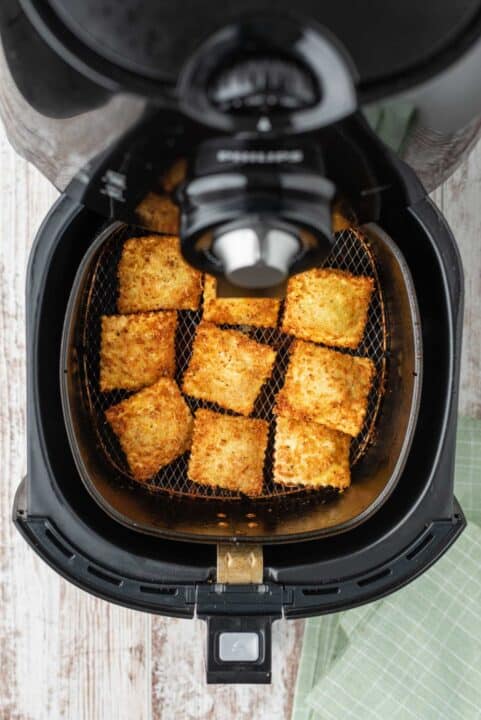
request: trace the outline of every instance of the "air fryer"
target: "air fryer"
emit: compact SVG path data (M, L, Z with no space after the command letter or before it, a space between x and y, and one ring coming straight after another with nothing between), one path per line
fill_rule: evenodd
M158 2L107 9L104 3L8 1L0 9L1 69L6 89L1 111L13 143L63 191L40 230L32 251L27 280L28 472L15 498L14 523L32 547L64 577L100 597L148 612L207 619L207 681L212 682L270 682L271 673L270 627L273 620L334 612L376 599L402 587L434 563L464 529L464 517L452 493L463 292L461 265L454 237L413 171L375 134L362 113L367 103L395 95L402 102L418 102L421 116L443 79L478 52L479 3L473 2L362 8L346 0L324 8L307 1L293 13L269 2L177 7ZM274 397L284 381L290 342L278 329L247 328L249 335L279 350L274 371L256 403L254 414L270 425L262 495L256 499L190 482L184 456L141 485L133 478L104 416L106 408L126 395L98 391L100 315L115 313L118 262L124 240L151 233L179 234L183 256L195 267L216 277L223 294L283 296L289 276L323 265L373 277L374 289L365 335L356 353L372 357L376 370L364 427L351 448L352 485L345 493L275 485L272 478ZM181 311L176 339L177 381L181 382L201 312ZM452 85L446 81L446 103L449 108Z

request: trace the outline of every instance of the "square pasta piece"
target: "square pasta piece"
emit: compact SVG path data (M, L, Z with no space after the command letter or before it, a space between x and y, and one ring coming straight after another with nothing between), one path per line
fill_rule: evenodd
M334 233L342 232L344 230L351 228L356 224L356 220L350 208L342 201L336 201L333 206L332 223L332 228Z
M291 277L288 284L282 330L299 338L337 347L356 348L362 339L367 321L369 306L375 282L369 277L355 276L347 272L333 269L315 269Z
M368 396L375 373L375 368L371 359L350 356L302 341L296 340L291 347L289 363L284 384L277 397L276 404L276 413L283 415L291 415L302 420L310 420L351 435L355 436L361 431L366 413Z
M198 310L202 291L202 274L186 263L181 254L178 237L153 235L144 237L128 239L124 244L118 268L119 290L118 309L121 314L160 309Z
M179 209L172 201L168 195L160 195L153 192L149 192L137 207L136 212L138 219L140 225L154 231L170 235L177 235L179 231Z
M204 281L203 310L203 319L217 324L246 325L275 328L280 305L280 301L273 298L249 298L235 297L231 298L217 297L217 282L214 277L206 275Z
M276 353L272 348L249 338L240 331L219 329L216 325L203 322L198 326L193 346L193 353L183 380L183 391L190 396L215 403L221 407L232 410L243 415L249 415L253 410L255 401L265 381L269 378L273 368Z
M169 378L160 378L155 384L142 390L108 409L105 414L108 421L119 440L133 475L137 480L145 480L151 478L164 466L168 464L189 449L192 429L192 415L175 381Z
M187 160L184 158L178 158L167 170L163 175L161 183L164 190L168 193L173 192L181 182L185 180L187 172Z
M198 409L195 414L192 446L188 470L188 477L196 483L213 487L219 487L249 495L258 495L262 492L263 478L263 469L268 433L268 423L263 420L229 416L203 409Z
M137 390L153 383L163 375L173 377L175 370L175 336L177 320L177 313L173 311L142 313L134 315L101 316L100 382L101 392L117 389Z
M310 421L301 420L288 416L277 416L276 423L274 461L274 482L285 485L303 485L316 488L325 487L332 487L342 491L350 485L350 472L349 455L351 436Z

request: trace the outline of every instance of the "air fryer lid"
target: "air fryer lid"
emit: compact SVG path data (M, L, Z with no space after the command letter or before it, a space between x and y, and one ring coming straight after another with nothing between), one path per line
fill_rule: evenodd
M305 231L316 240L330 242L330 199L334 191L350 202L361 222L380 219L375 207L380 189L397 188L403 179L386 166L382 145L376 146L361 116L355 116L357 69L349 48L343 46L334 24L323 26L320 10L307 2L304 13L270 12L268 3L260 6L226 4L213 19L205 2L188 9L199 20L190 33L176 24L182 13L176 4L175 16L164 3L123 4L55 3L22 0L23 16L12 0L0 12L0 80L7 90L0 106L12 143L63 191L79 203L107 217L161 232L178 233L178 217L189 215L181 233L193 239L211 222L228 223L241 218L244 212L258 216L257 199L244 191L236 193L234 217L219 217L231 200L225 197L211 214L213 202L190 203L187 209L178 200L173 183L165 184L165 177L180 158L186 160L187 180L198 149L206 139L220 138L238 142L262 140L262 158L283 156L289 142L305 138L330 161L314 170L315 184L308 178L307 189L319 187L324 179L335 186L321 188L317 215L306 229L293 221L292 212L300 213L298 188L305 170L301 163L235 163L235 176L261 196L265 189L282 207L274 211L284 223L293 224L296 254L285 248L290 259L281 265L281 275L297 271L296 263L306 257ZM157 71L165 66L165 81L123 67L140 48L148 48ZM105 48L123 38L115 65L104 58ZM261 246L266 222L256 236ZM95 51L89 49L95 36L98 40ZM299 146L289 157L300 157ZM149 21L149 32L140 24Z
M331 4L317 0L301 0L294 5L296 15L322 24L338 38L351 56L359 72L362 90L384 94L395 81L412 85L419 73L429 76L438 70L442 54L459 52L478 23L481 4L479 0L406 0L402 3L395 0L372 0L368 3L339 0ZM136 0L118 3L107 0L48 0L49 4L66 28L98 56L131 72L163 82L175 83L186 60L204 39L220 28L259 11L273 14L293 13L293 4L287 0L232 0L228 2L180 0L174 3L161 0L140 3ZM33 5L39 5L35 0L28 0Z

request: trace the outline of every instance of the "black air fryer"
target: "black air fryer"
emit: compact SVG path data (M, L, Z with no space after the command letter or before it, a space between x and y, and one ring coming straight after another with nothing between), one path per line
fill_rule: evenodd
M202 616L208 623L207 682L270 682L271 673L270 627L273 620L334 612L372 601L397 590L432 565L460 534L466 522L452 492L461 340L463 278L457 246L448 227L414 172L374 132L363 115L365 106L385 99L411 107L415 123L439 133L460 135L481 110L479 75L481 4L478 0L358 3L348 0L327 3L245 0L237 2L128 2L56 0L4 0L0 7L2 114L13 145L44 172L63 193L40 229L31 254L27 283L28 473L17 491L13 520L29 544L64 577L93 594L138 610L182 617ZM182 254L191 265L218 278L219 295L282 296L288 277L324 264L374 278L374 289L365 336L356 354L371 356L377 369L363 430L351 446L352 486L343 494L272 483L272 431L267 447L264 490L257 499L196 485L187 478L187 456L181 457L142 486L131 478L119 445L105 421L105 409L127 395L99 392L99 316L116 312L117 268L124 241L153 232L180 235ZM280 350L274 372L255 405L254 416L271 419L273 400L283 381L290 348L280 330L252 328L245 331ZM202 310L179 312L176 379L181 382ZM457 101L461 77L466 101Z

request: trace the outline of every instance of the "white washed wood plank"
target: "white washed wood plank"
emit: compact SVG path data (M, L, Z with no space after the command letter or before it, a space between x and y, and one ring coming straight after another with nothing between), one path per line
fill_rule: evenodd
M62 616L56 688L60 717L69 720L141 720L149 720L151 715L150 616L123 608L99 600L67 583L61 582L60 604Z
M460 404L460 413L481 418L481 143L478 143L472 153L459 169L443 186L441 206L458 242L462 256L465 274L465 297L464 330L461 377Z
M27 548L10 521L13 496L17 485L25 471L25 357L24 326L24 272L32 231L55 194L48 189L35 185L34 172L18 159L6 144L2 133L0 140L0 438L0 452L2 471L0 490L1 596L0 631L0 716L7 718L41 718L57 714L55 671L55 663L58 629L52 620L58 617L58 580Z
M299 620L274 622L272 632L273 677L271 685L205 685L205 657L206 627L203 621L154 618L152 632L152 677L153 681L152 720L208 720L247 720L251 718L261 718L265 720L289 720L291 712L292 702L304 622Z
M88 596L62 580L31 551L14 528L10 520L13 497L18 484L25 471L25 374L24 283L27 255L36 230L58 194L41 175L13 152L0 128L0 454L2 471L0 490L0 718L7 720L55 720L60 717L75 720L150 718L150 617L113 606Z

